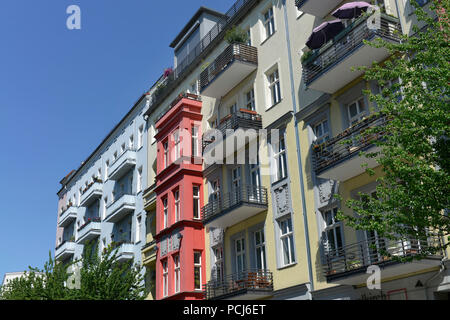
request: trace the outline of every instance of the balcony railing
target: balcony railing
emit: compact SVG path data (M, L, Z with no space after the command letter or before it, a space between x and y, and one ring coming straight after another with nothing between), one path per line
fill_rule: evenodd
M93 201L99 198L101 198L103 192L102 188L103 184L102 180L98 179L96 179L88 185L82 192L80 202L80 206L86 206L90 205Z
M326 170L350 158L359 154L359 152L367 149L374 144L375 141L381 138L385 135L385 132L381 129L374 133L364 134L364 131L377 127L383 127L387 121L385 115L372 115L344 131L337 136L319 145L313 145L315 169L317 175Z
M225 276L223 280L214 280L210 281L204 285L204 295L205 299L222 299L239 295L243 297L247 294L252 293L263 295L270 295L273 290L273 279L272 272L265 270L259 270L255 269L253 270L247 270L243 272L231 275Z
M229 115L223 118L219 124L216 129L222 134L222 138L225 139L226 135L226 131L230 129L232 130L236 130L240 128L245 129L253 129L257 130L262 129L262 119L260 115L253 111L245 109L241 109L237 112ZM203 150L210 144L214 142L216 137L210 137L211 132L206 132L202 138L202 144Z
M233 43L226 47L224 51L200 74L200 92L202 92L229 66L235 61L241 61L246 63L251 64L256 66L258 62L257 48L241 43ZM237 83L227 83L229 86L229 88L233 88Z
M121 240L123 241L113 242L111 243L111 247L117 252L116 259L116 260L120 262L128 260L132 260L134 257L134 243L129 240Z
M97 237L101 234L101 218L97 217L93 217L95 218L88 218L86 222L81 226L78 229L78 236L77 243L84 243Z
M60 213L59 221L58 223L59 227L65 227L77 219L78 207L76 207L72 205L69 205L65 210Z
M55 259L58 260L63 260L70 256L74 255L75 253L76 244L74 241L70 240L64 240L62 243L55 248Z
M121 178L126 172L136 165L136 149L128 147L118 156L110 166L108 178L112 180L117 180Z
M114 223L119 221L126 215L131 212L135 210L136 202L136 194L124 194L117 197L117 199L107 205L106 210L106 216L105 221Z
M92 223L99 222L101 222L101 218L99 217L95 217L93 218L88 218L85 223L81 226L79 227L77 231L79 232L87 226Z
M376 237L372 237L360 242L352 244L333 250L324 249L329 253L325 253L325 261L324 272L328 280L342 275L348 272L354 273L360 271L365 273L367 267L371 265L380 264L395 264L396 262L393 257L405 258L417 255L423 252L435 249L438 253L434 255L439 257L442 253L440 249L442 246L441 238L436 236L431 236L422 240L415 239L403 240L398 240L394 241Z
M183 78L189 73L191 69L190 67L195 67L200 62L206 51L213 47L212 43L221 36L225 35L224 31L230 27L250 8L259 2L256 0L237 0L225 14L223 18L219 20L201 40L191 49L189 54L181 61L177 65L177 66L170 75L166 78L161 77L158 85L161 85L159 90L153 94L150 104L152 108L160 104L176 87Z
M386 40L399 41L401 32L400 24L397 18L392 17L385 14L381 14L380 23L380 28L376 29L369 28L368 23L368 16L364 16L358 19L345 29L331 41L312 53L312 55L303 62L303 74L304 80L307 86L323 74L338 64L359 48L365 45L363 40L372 40L376 35Z
M267 193L267 189L263 187L259 187L251 185L242 185L234 189L230 192L218 196L217 199L211 201L201 209L202 216L202 220L204 224L237 208L247 205L261 207L267 207L268 202ZM239 217L244 219L244 214Z

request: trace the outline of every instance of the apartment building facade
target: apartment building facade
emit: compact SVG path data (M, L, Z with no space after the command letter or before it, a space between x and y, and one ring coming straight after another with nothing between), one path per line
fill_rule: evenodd
M142 95L125 116L106 137L96 149L81 165L78 169L73 171L61 180L61 188L59 193L55 259L63 263L72 261L81 257L85 244L91 241L96 242L100 251L110 244L116 248L118 261L127 261L131 260L136 264L141 264L141 247L144 243L146 213L143 207L143 201L142 194L147 185L147 134L146 124L142 116L147 106L146 95Z
M108 138L80 168L63 179L60 197L57 240L62 239L57 258L63 261L79 254L83 240L78 233L96 200L79 202L76 193L96 184L102 184L100 199L111 196L118 181L131 181L140 171L142 179L134 210L127 209L114 219L101 213L99 238L107 243L114 227L131 232L131 240L138 234L146 241L133 245L133 256L146 267L149 299L428 299L448 297L449 283L447 253L407 264L396 264L384 259L379 249L388 248L399 255L414 254L416 242L387 243L373 232L356 232L335 218L337 208L353 215L345 206L344 201L375 190L376 177L383 173L374 161L368 163L378 175L369 177L360 166L365 160L358 156L359 151L373 148L371 141L357 141L346 149L338 143L369 126L382 125L384 119L369 116L375 105L368 100L363 90L380 91L377 83L364 81L361 73L351 71L352 66L365 65L388 58L388 52L364 44L363 39L384 38L394 42L399 40L397 32L409 33L414 16L409 4L403 0L388 0L375 2L382 10L379 29L370 29L367 16L343 22L345 29L339 37L308 54L310 58L300 59L308 50L305 45L313 29L325 21L333 19L331 12L348 1L276 0L239 0L225 14L201 7L170 44L174 51L174 68L168 68L133 110L113 132L118 133L133 120L137 129L144 125L144 147L138 151L136 165L121 170L114 182L85 181L97 170L95 164L104 163L114 155L114 148L121 145L120 139ZM382 266L382 290L369 290L366 285L368 265ZM234 25L242 28L248 36L245 42L227 42L225 35ZM73 234L75 249L73 254L62 246ZM131 218L131 229L124 229L120 221ZM336 201L334 194L342 195L344 202ZM128 208L128 201L118 207Z
M409 239L394 242L380 237L375 231L355 231L337 219L336 213L339 208L349 215L357 215L344 204L349 199L362 199L359 192L374 195L378 177L382 175L382 169L375 160L358 156L360 151L375 151L373 141L383 136L376 136L360 139L353 139L352 143L346 145L342 143L369 128L384 125L385 117L371 115L377 108L376 104L370 101L365 92L380 93L381 89L377 82L364 80L362 71L352 71L351 66L370 66L373 61L384 61L390 54L382 48L373 48L362 41L379 37L392 42L400 41L400 33L411 34L411 22L415 19L410 2L385 0L372 3L380 6L379 29L370 29L370 17L361 17L345 21L345 28L339 36L315 50L307 59L295 61L297 65L294 69L301 68L302 72L297 74L296 83L304 91L313 90L319 92L318 97L300 105L300 109L295 115L298 125L303 154L305 182L312 186L306 192L308 212L314 213L313 219L316 229L310 231L318 236L312 240L313 264L317 267L313 271L315 283L312 299L430 299L448 297L448 279L444 267L448 265L447 252L418 261L402 264L396 263L381 254L384 249L394 256L413 256L421 246L438 246L444 239L430 236L427 240ZM334 18L330 14L347 1L335 0L323 5L310 1L296 1L297 7L307 14L313 15L317 20L316 25ZM381 267L381 290L369 290L366 282L369 276L366 272L371 264ZM362 166L363 163L374 169L376 174L370 177ZM295 46L305 52L305 47L294 38ZM336 199L333 194L339 194L343 200ZM392 79L391 84L402 79Z

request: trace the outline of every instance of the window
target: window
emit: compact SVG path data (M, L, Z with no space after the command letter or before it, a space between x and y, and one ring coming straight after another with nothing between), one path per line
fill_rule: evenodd
M109 179L108 178L108 171L110 164L109 160L107 160L105 166L105 180Z
M174 287L175 293L181 292L180 291L180 280L181 282L180 275L181 277L180 270L180 266L179 255L175 255L173 258L174 262L174 282L175 286Z
M268 75L269 87L271 102L272 106L280 102L281 100L281 92L279 75L278 70L278 69Z
M215 271L213 275L213 279L219 282L223 281L223 273L224 269L223 260L223 250L222 246L218 246L218 247L213 248L214 260Z
M175 156L175 160L179 159L181 155L180 144L180 139L179 130L176 130L173 135L174 143Z
M163 297L169 296L168 295L168 265L167 260L165 260L162 262L163 276Z
M281 136L278 142L273 143L273 151L274 153L273 158L275 168L274 177L274 181L278 181L287 177L287 168L286 149L285 140L283 131L281 131L280 134Z
M362 97L357 100L353 102L348 105L348 109L349 125L351 126L361 121L366 115L366 108L364 100L364 97Z
M101 180L102 176L101 175L101 168L98 168L97 177L97 178Z
M256 268L259 270L265 270L266 268L266 262L265 243L264 230L260 229L262 230L259 230L254 233L255 249Z
M244 238L240 238L235 240L235 247L236 267L236 272L238 275L238 277L243 276L242 272L244 272L246 268L245 253L245 240Z
M176 222L180 221L180 203L179 194L179 190L175 190L177 191L174 191L174 209L175 217L174 221Z
M108 198L106 197L104 198L103 207L103 219L106 218L106 210L108 203Z
M194 252L194 289L197 290L202 290L202 281L201 272L202 274L201 267L201 252L195 251Z
M168 155L168 141L165 141L163 144L164 153L163 154L163 158L164 168L167 168L168 166L168 160L169 162Z
M113 160L114 162L117 158L117 151L115 151L113 155Z
M135 238L136 238L135 241L137 243L141 241L141 229L142 217L140 216L137 217L136 231Z
M292 224L292 220L290 216L279 221L280 238L281 246L281 260L284 266L291 264L295 262L294 243Z
M168 224L168 201L167 197L163 199L163 228L167 228Z
M193 186L193 218L196 219L200 219L200 187L198 186Z
M129 139L129 147L132 151L134 148L134 137L132 134Z
M124 142L121 146L121 153L122 155L125 151L125 149L126 147Z
M141 166L139 169L138 167L137 176L137 193L141 192L142 190L142 172L143 170Z
M317 144L321 144L329 139L329 133L328 122L327 120L323 120L314 126L315 142Z
M256 110L255 105L255 99L254 90L253 88L250 90L245 94L246 98L246 108L249 110L254 111Z
M266 38L270 37L275 31L275 25L274 20L273 9L271 6L263 15L263 21L265 32Z
M138 148L141 148L143 145L143 141L144 127L145 126L141 125L138 130Z
M191 140L192 156L198 157L199 155L199 144L198 131L198 127L196 126L192 126L191 131Z
M325 225L324 235L325 235L324 243L325 245L325 251L329 254L336 256L339 256L339 249L343 247L342 234L342 226L340 221L336 217L338 209L337 208L333 208L322 213L323 218Z

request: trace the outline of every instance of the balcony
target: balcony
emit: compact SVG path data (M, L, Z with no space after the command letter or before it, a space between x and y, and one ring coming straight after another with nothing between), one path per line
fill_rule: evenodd
M136 195L130 195L126 194L121 196L115 201L109 204L106 209L106 216L105 221L115 223L119 221L128 214L134 211L136 206Z
M366 272L369 265L376 265L380 267L382 280L388 278L420 271L440 265L442 254L439 250L438 254L432 255L422 259L403 263L394 259L393 257L411 257L432 247L437 248L441 248L441 239L438 237L433 237L423 240L406 240L391 241L374 237L357 243L351 244L325 255L326 264L324 268L325 275L328 283L332 283L350 285L355 285L366 283L368 276Z
M316 175L321 178L330 179L340 181L345 181L360 174L364 173L366 169L360 165L367 163L368 168L373 168L378 165L376 159L359 156L359 152L368 150L373 147L373 151L377 151L380 149L374 145L374 141L383 137L385 133L381 129L376 133L364 134L364 131L375 127L383 126L386 122L386 117L381 115L374 115L368 117L362 121L347 129L337 136L327 141L320 145L313 146L313 156Z
M85 207L87 207L96 200L102 197L103 190L102 185L103 187L103 184L101 180L96 180L96 181L89 184L87 188L83 190L83 192L80 199L80 206Z
M143 265L147 265L151 263L156 261L157 254L157 250L156 241L154 240L142 247L143 261Z
M101 219L98 217L94 218L90 218L79 228L78 229L78 236L77 243L85 243L95 238L100 236L101 232Z
M112 180L117 180L119 179L126 173L136 165L136 151L133 149L127 148L110 166L108 178Z
M134 259L134 245L132 242L126 241L123 241L119 242L113 242L112 245L115 249L116 255L116 261L121 262L123 262Z
M273 292L273 277L271 272L267 270L246 270L246 271L236 274L226 276L223 281L213 280L204 285L204 298L210 300L222 299L237 300L252 300L270 297Z
M221 132L223 140L218 141L225 141L227 134L227 130L248 129L252 129L257 130L262 129L262 120L261 116L254 111L241 108L238 112L228 115L221 119L220 124L215 129ZM212 130L205 133L202 138L202 145L203 149L213 143L217 137L212 137L211 134L216 131Z
M250 185L243 185L230 192L220 196L216 199L211 201L201 209L203 224L212 227L225 228L236 224L263 211L267 210L268 206L267 189L262 187L258 187Z
M74 206L68 206L60 215L58 225L60 227L66 227L72 223L77 219L78 208Z
M296 0L295 3L296 7L301 11L315 16L321 18L325 17L327 14L337 7L343 0Z
M62 261L74 255L75 253L76 243L71 241L63 241L59 246L55 248L55 260Z
M384 48L377 48L364 44L363 40L372 40L378 37L391 42L398 42L401 32L400 24L398 19L381 13L380 24L380 28L376 29L369 28L368 23L370 21L367 16L363 16L355 21L332 40L319 49L315 51L302 63L303 67L303 78L307 87L316 90L332 94L353 80L362 75L363 71L357 70L353 71L351 67L366 66L370 66L373 61L382 61L389 57L389 52ZM320 2L311 0L307 2Z
M219 98L223 96L249 75L256 69L258 64L257 59L257 48L240 43L232 43L200 74L200 94L212 97Z

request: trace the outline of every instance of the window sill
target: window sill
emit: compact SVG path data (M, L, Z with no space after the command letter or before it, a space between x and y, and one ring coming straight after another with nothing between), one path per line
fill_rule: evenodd
M281 99L276 103L267 108L266 109L265 111L267 112L275 107L280 104L283 100L284 99Z
M298 263L297 262L293 262L293 263L283 266L277 268L277 270L281 270L289 268L294 266Z
M263 44L264 44L275 35L273 34L276 34L276 29L272 34L264 39L260 44L261 47Z

